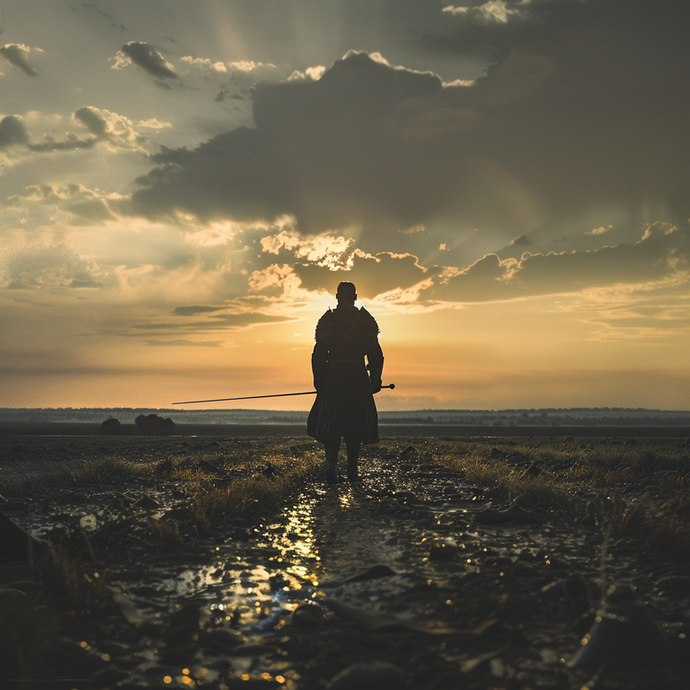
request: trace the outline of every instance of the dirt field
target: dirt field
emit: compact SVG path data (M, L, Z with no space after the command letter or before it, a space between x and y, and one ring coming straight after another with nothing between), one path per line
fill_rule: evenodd
M364 453L361 483L326 486L318 478L321 448L305 436L234 435L219 436L131 437L16 435L0 438L0 510L6 517L0 556L0 670L7 688L153 688L172 687L321 689L409 687L422 690L463 688L685 688L690 674L690 499L690 448L684 438L592 437L472 438L390 435ZM31 553L12 548L8 523L34 535ZM584 652L576 656L589 631L593 634Z

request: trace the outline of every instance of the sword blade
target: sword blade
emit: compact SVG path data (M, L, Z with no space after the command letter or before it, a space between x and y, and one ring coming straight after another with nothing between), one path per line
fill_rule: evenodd
M316 391L308 391L304 392L300 392L268 395L248 396L238 397L219 399L201 400L189 401L173 402L174 405L204 403L213 402L230 401L265 398L282 397L303 395L316 394Z
M191 404L231 401L268 398L283 397L316 394L317 391L307 391L305 392L300 392L268 395L248 396L218 399L186 401L174 402L170 404L174 405ZM386 388L395 389L395 384L390 384L381 386L382 389Z

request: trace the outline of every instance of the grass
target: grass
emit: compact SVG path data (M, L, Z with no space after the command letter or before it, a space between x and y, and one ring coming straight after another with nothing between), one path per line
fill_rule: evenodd
M56 672L49 650L63 630L78 621L97 620L117 610L107 586L107 565L101 561L125 555L130 541L138 544L140 554L172 558L193 558L204 551L195 552L195 540L233 520L243 517L248 523L279 509L290 494L315 473L320 461L314 443L296 444L290 441L255 444L231 443L229 447L175 452L154 452L133 438L129 444L120 443L120 451L104 457L96 456L60 458L48 463L41 456L27 453L27 460L0 478L0 494L7 499L23 499L27 504L55 506L50 509L78 517L99 507L114 505L111 522L103 525L101 533L72 533L79 538L49 543L47 555L30 573L40 586L35 597L16 596L0 600L0 678L28 679L52 677ZM160 517L155 509L137 511L137 501L144 495L155 498L163 512L171 506L182 507L187 519ZM0 587L11 587L15 575L2 576L11 564L0 565Z
M599 439L585 443L560 440L535 444L523 441L479 442L438 442L418 444L418 455L450 469L463 472L467 481L485 487L491 496L509 501L522 494L527 494L543 509L556 512L571 522L597 525L610 540L627 540L655 552L671 552L674 558L690 559L690 448L681 441L618 442Z
M293 492L309 478L313 476L322 461L314 451L295 457L275 451L262 457L260 462L265 463L265 474L252 476L239 480L234 480L225 486L207 487L203 486L198 489L194 496L197 523L207 526L220 518L253 517L273 511Z

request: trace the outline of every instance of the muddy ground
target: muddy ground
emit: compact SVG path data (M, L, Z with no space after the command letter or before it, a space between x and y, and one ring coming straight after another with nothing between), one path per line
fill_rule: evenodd
M258 509L201 529L194 517L189 494L167 476L164 465L155 477L110 477L46 489L46 477L66 466L79 466L106 457L224 466L240 447L245 457L260 456L265 438L107 438L74 436L0 438L1 513L31 534L56 546L73 578L59 591L50 585L51 570L0 553L0 634L14 657L0 659L6 688L231 688L354 689L407 687L422 690L464 688L687 688L690 675L690 576L687 561L673 553L641 552L629 541L612 541L601 521L569 517L532 496L498 497L490 486L472 485L463 473L437 464L433 440L396 438L367 449L362 464L362 483L326 486L315 476L297 487L278 510ZM611 587L608 608L593 637L589 664L571 667L583 639L597 622L605 592ZM237 466L237 477L261 473L269 480L278 470L262 460ZM320 451L308 438L286 439L287 452L306 455ZM582 497L592 502L608 500L605 489Z

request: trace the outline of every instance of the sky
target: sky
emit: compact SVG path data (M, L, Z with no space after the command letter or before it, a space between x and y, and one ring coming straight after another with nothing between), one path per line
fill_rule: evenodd
M364 0L0 0L0 407L168 407L175 401L310 391L314 328L342 279L356 283L360 304L376 317L385 356L384 381L397 386L376 396L380 410L626 407L690 410L690 134L690 3L673 0ZM312 398L308 396L228 403L228 407L308 409Z

